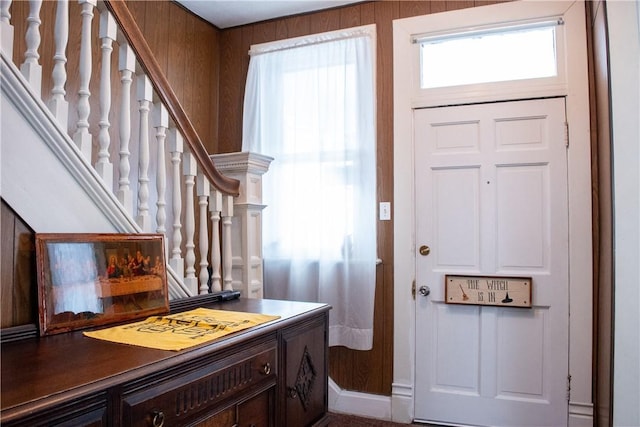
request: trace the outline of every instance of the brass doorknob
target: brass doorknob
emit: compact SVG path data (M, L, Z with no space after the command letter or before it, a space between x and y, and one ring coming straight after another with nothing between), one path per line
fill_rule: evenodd
M419 247L419 252L422 256L426 256L430 254L430 247L426 245L423 245Z

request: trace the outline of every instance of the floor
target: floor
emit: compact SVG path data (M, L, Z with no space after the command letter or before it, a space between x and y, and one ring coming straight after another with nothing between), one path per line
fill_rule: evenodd
M412 426L433 427L437 427L437 426L421 424L404 424L387 421L366 418L334 413L329 413L329 427L401 427Z

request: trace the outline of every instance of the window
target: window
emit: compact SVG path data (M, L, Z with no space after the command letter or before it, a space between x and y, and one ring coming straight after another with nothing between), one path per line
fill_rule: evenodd
M272 156L274 160L263 180L263 199L267 206L263 212L263 240L265 296L275 298L322 301L333 305L330 317L330 345L344 345L357 349L372 348L373 300L375 289L376 235L376 185L374 91L374 25L252 47L245 97L243 128L243 150Z
M420 44L421 72L420 86L424 89L472 84L540 78L553 77L558 73L556 50L556 21L497 28L478 31L465 31L453 34L429 36L415 39Z

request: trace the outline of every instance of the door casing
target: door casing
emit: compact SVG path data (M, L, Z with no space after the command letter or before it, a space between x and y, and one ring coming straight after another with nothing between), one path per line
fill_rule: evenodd
M592 260L591 193L589 103L585 14L585 2L539 2L519 1L402 19L394 21L394 204L393 208L394 228L394 367L391 404L392 420L398 422L409 422L413 420L415 361L415 309L411 289L415 285L416 257L414 188L413 109L435 105L429 95L415 88L416 46L410 42L413 36L430 32L543 18L551 16L561 16L564 22L564 57L565 77L559 85L543 88L516 86L510 94L500 94L500 100L556 96L565 96L567 100L567 120L569 124L568 172L569 208L569 274L570 312L569 373L572 377L569 407L569 425L592 425L593 405L591 393L592 313ZM452 95L457 104L493 101L491 93L470 92L466 94L458 92ZM441 98L437 103L444 104Z

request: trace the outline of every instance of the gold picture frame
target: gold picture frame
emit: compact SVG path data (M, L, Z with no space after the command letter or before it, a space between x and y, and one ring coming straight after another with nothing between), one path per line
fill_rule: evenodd
M40 335L48 335L101 325L120 322L158 314L169 313L169 305L164 247L164 236L160 234L76 234L36 233L36 250Z

